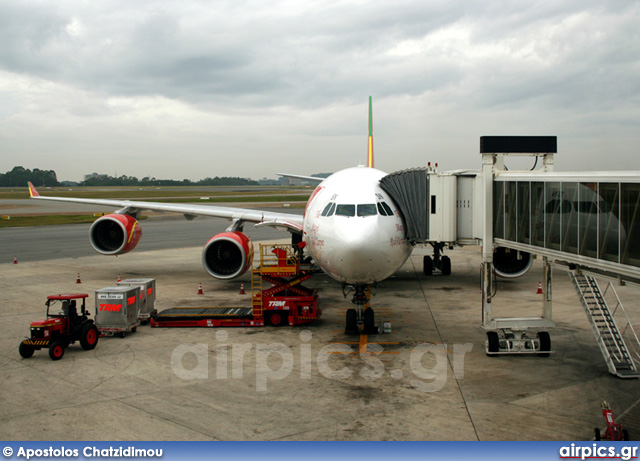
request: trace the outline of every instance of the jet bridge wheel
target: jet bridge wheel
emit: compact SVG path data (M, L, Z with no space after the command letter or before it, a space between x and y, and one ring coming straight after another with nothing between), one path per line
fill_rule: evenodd
M492 356L496 355L499 351L499 337L497 332L493 332L491 331L487 333L488 345L488 349L487 356Z
M451 261L449 257L447 256L442 256L441 261L441 271L442 275L447 276L451 274Z
M431 276L433 273L434 266L433 261L431 257L427 255L425 255L423 259L423 271L426 276Z
M549 333L544 331L537 334L539 342L539 351L540 351L537 355L541 357L549 357L551 349L551 342Z

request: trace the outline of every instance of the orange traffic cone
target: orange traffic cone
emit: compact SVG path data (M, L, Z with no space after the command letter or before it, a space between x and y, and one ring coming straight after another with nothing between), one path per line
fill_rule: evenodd
M542 287L542 286L541 282L539 282L536 294L543 294Z
M77 277L76 284L80 284L82 283L80 278L80 274L78 273L77 272Z
M17 258L15 255L14 258L13 264L18 264Z
M198 295L202 295L204 294L203 292L202 283L199 283L198 291L197 293Z
M244 283L241 283L240 291L239 294L246 294L244 286Z
M121 282L121 278L119 273L118 275L117 280L117 282Z

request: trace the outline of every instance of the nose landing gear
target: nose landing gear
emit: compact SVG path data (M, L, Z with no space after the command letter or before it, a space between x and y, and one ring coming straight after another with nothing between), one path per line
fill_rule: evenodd
M371 286L367 284L358 284L353 287L353 292L352 303L356 305L356 308L351 308L346 311L346 321L345 334L350 335L361 335L359 334L371 335L379 333L379 328L375 324L375 315L373 310L370 306ZM346 289L346 285L343 285L343 293L346 298L349 293ZM362 326L362 332L359 328L360 323Z

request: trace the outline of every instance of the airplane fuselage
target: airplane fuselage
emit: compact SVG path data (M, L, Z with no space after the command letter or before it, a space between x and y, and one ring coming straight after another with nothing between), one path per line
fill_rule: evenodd
M319 267L331 277L341 282L351 284L366 284L378 282L391 276L401 267L410 255L412 248L406 239L402 219L398 208L388 195L380 188L379 180L387 174L374 168L356 167L339 171L318 185L307 204L303 224L303 240L309 253Z

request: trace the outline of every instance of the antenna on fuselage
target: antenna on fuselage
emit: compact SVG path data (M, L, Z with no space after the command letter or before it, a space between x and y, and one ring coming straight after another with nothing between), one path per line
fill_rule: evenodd
M373 140L372 131L373 127L372 114L372 98L370 95L369 100L369 118L368 125L369 129L368 142L368 157L367 166L370 168L374 168Z

